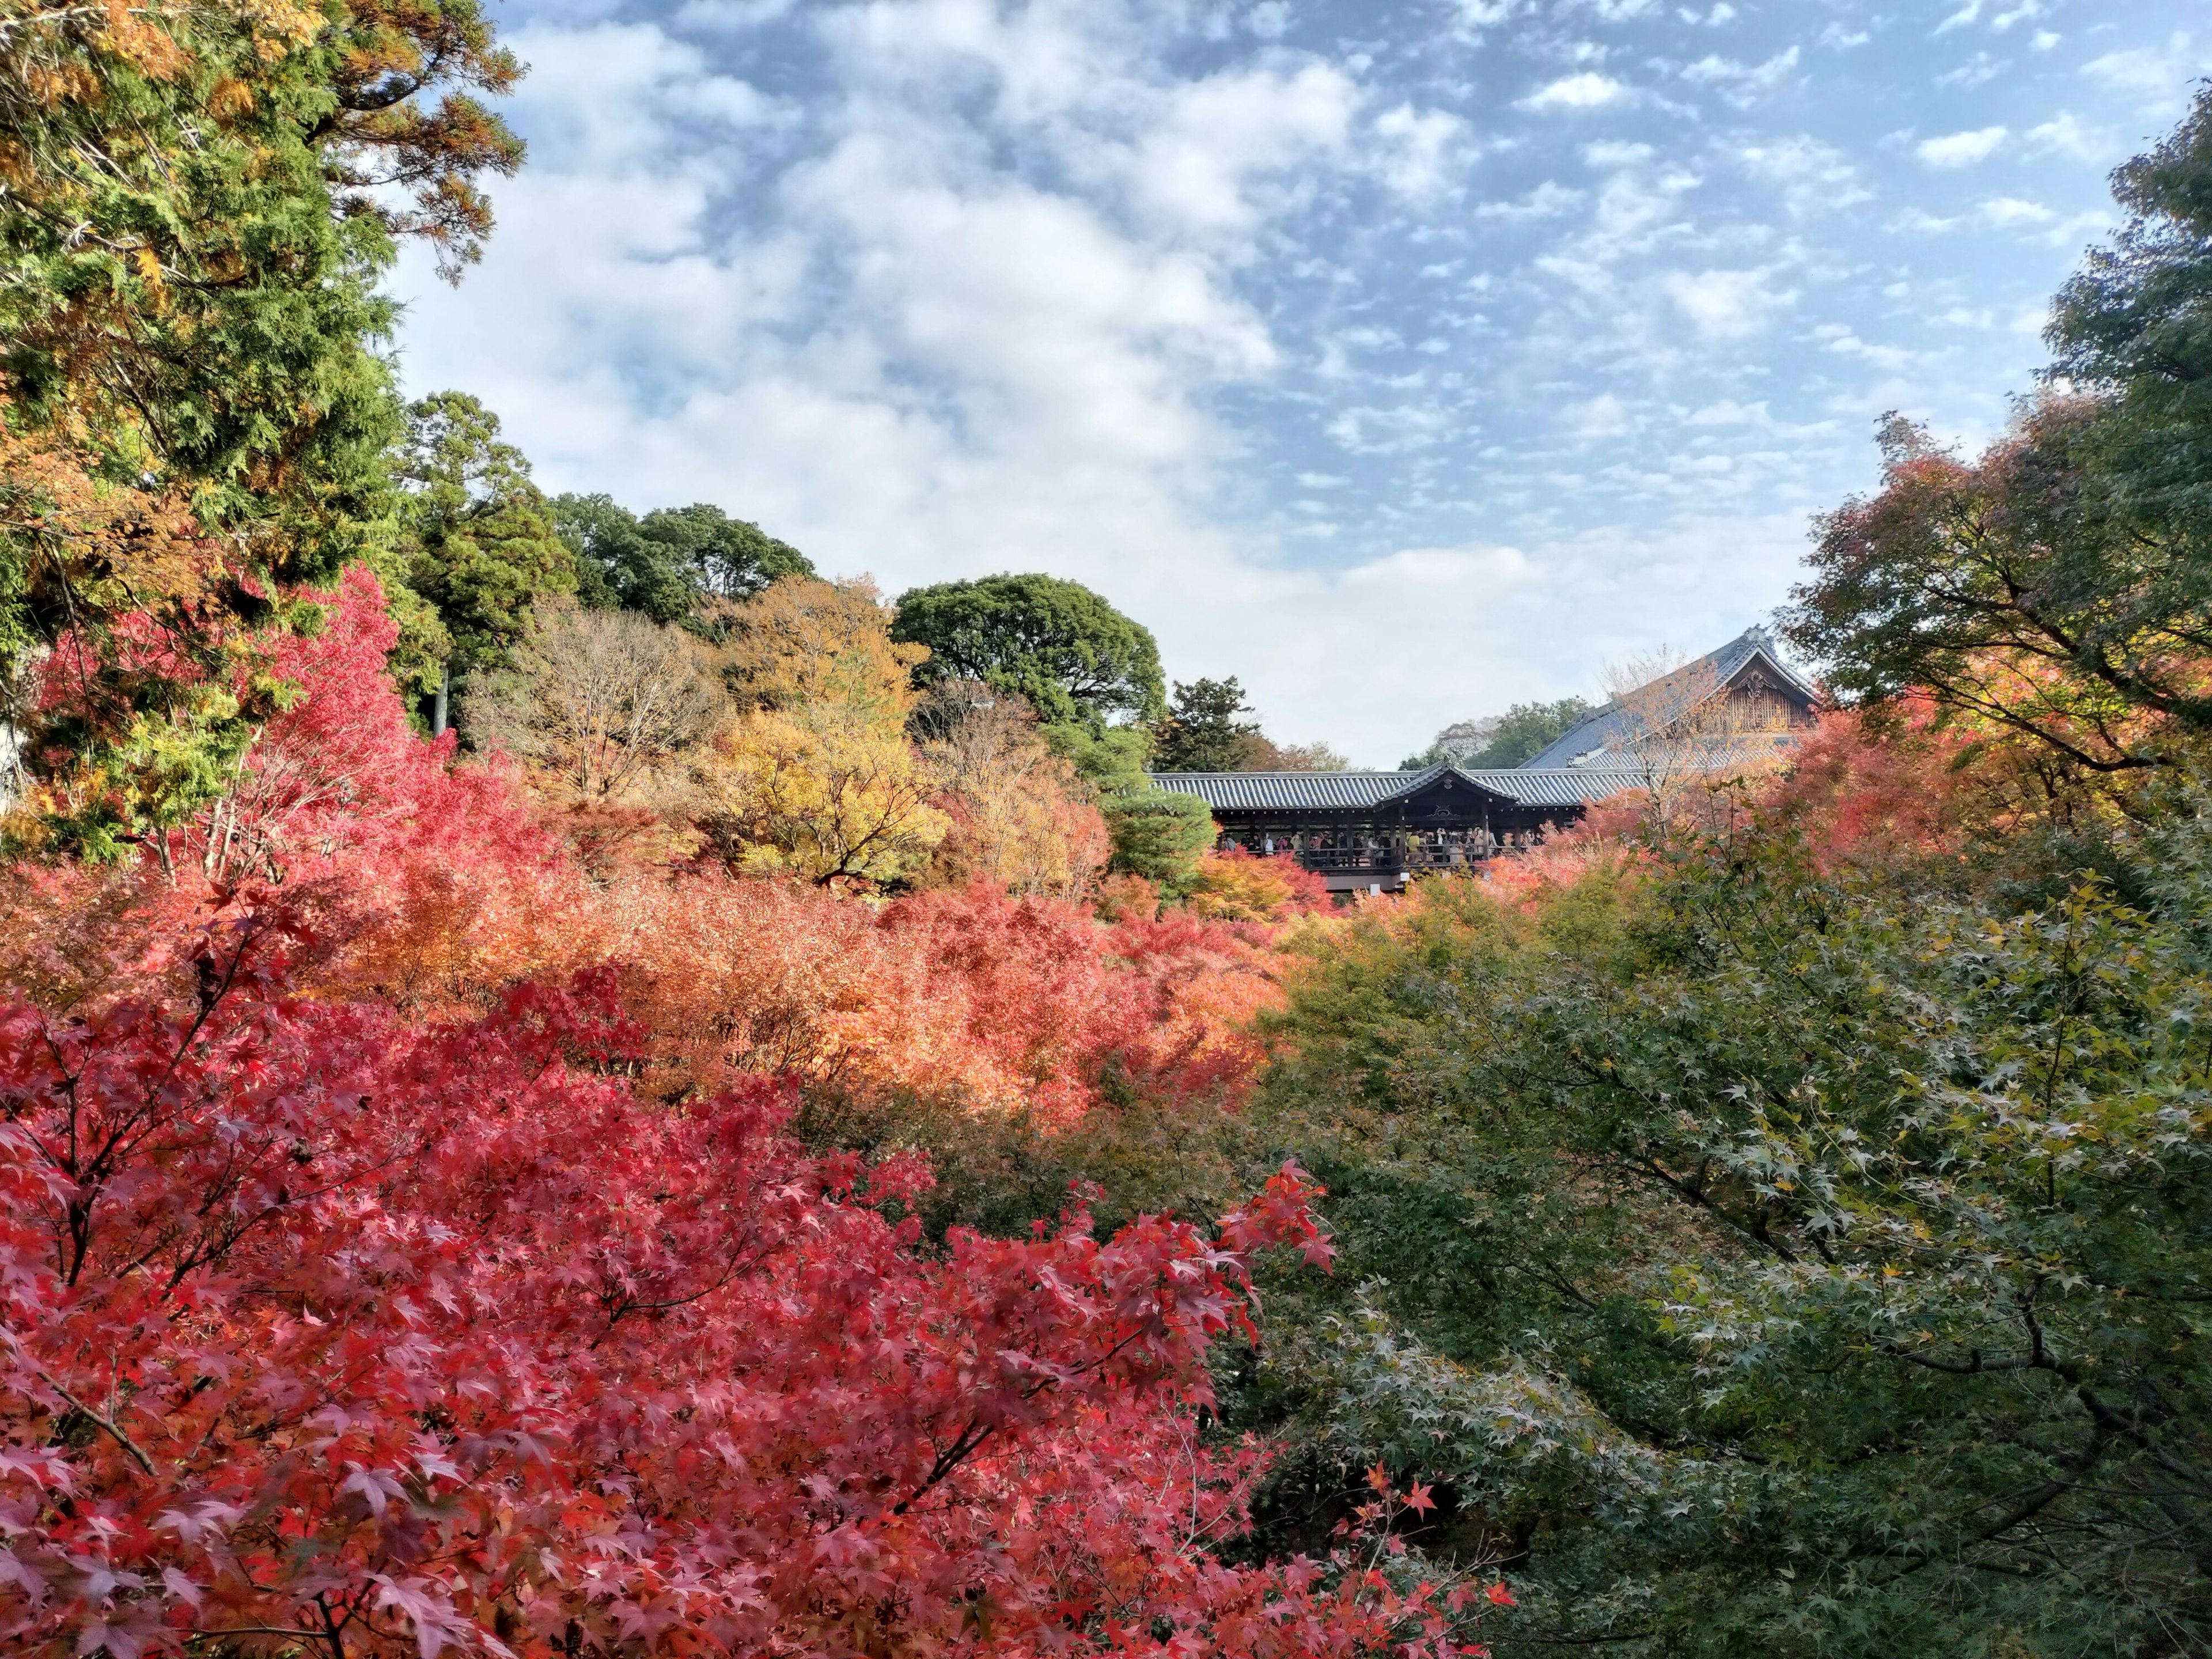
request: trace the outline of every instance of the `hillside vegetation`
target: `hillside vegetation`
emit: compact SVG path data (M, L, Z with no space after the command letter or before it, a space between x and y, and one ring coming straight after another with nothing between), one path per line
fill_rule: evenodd
M465 392L398 398L379 283L408 238L461 274L494 226L482 184L524 156L489 104L520 73L475 2L116 7L17 0L0 19L0 637L12 734L0 943L0 1641L40 1656L967 1655L1965 1656L2185 1656L2212 1650L2212 101L2116 180L2130 222L2058 297L2052 377L1978 458L1889 422L1880 489L1824 517L1784 629L1836 696L1785 772L1616 800L1525 857L1340 912L1291 861L1224 853L1197 798L1152 789L1145 768L1330 769L1341 757L1263 736L1236 680L1170 681L1148 629L1075 583L1018 573L884 595L722 507L544 495L492 411ZM1503 764L1574 713L1533 704L1443 736Z

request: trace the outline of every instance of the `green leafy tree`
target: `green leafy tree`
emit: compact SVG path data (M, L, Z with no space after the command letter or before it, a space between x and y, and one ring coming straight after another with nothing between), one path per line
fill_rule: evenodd
M733 519L714 505L701 503L680 508L659 508L647 514L639 524L644 540L662 550L701 596L732 599L747 599L785 577L816 578L817 573L810 560L796 548L762 531L756 523Z
M2127 219L2108 245L2094 250L2057 298L2046 339L2055 350L2050 375L2098 396L2098 416L2087 432L2087 504L2126 532L2099 538L2096 560L2080 573L2092 595L2111 601L2113 610L2086 642L2093 647L2147 629L2184 628L2201 649L2212 599L2212 88L2205 88L2179 126L2153 151L2131 160L2112 175L2115 196Z
M1252 711L1235 677L1222 682L1202 678L1192 683L1176 683L1169 713L1154 726L1152 763L1161 771L1231 771L1246 769L1256 751L1273 746L1253 742L1261 734L1257 722L1238 720L1237 716Z
M550 505L556 532L575 556L579 599L589 608L637 610L661 623L673 622L688 614L693 598L688 583L642 538L636 516L604 493L584 495L568 493L554 497Z
M1485 746L1469 755L1462 763L1474 768L1508 768L1518 766L1565 734L1595 711L1595 707L1581 697L1570 696L1550 702L1515 703L1500 719L1496 731Z
M799 550L709 504L653 510L639 519L604 494L560 495L552 504L556 528L578 558L580 596L586 605L640 611L659 623L702 623L702 607L712 599L747 599L786 576L815 577L815 567Z
M1091 791L1105 821L1111 848L1109 867L1113 872L1141 875L1173 898L1187 894L1198 876L1200 858L1213 844L1218 834L1209 808L1196 796L1156 788L1146 774L1150 734L1141 726L1092 728L1080 723L1043 726L1043 735L1054 751L1068 760Z
M448 391L419 401L409 408L409 435L392 469L403 489L402 532L394 562L408 591L421 599L434 619L434 630L403 631L395 665L426 693L438 690L443 671L465 672L507 666L511 648L528 629L532 605L538 599L575 591L575 558L555 531L548 502L531 479L528 462L518 449L501 440L498 417L471 396Z
M1284 1021L1297 1034L1254 1117L1267 1149L1294 1148L1331 1186L1343 1259L1335 1286L1279 1316L1268 1364L1243 1399L1291 1431L1295 1448L1267 1515L1283 1542L1297 1535L1301 1494L1376 1462L1422 1472L1508 1560L1524 1613L1498 1640L1501 1656L1596 1645L1632 1656L2195 1652L2212 1640L2212 1353L2191 1289L2212 1273L2212 1071L2199 1022L2211 1005L2212 821L2195 815L2143 850L2160 876L2149 908L2129 909L2093 884L2021 916L1816 871L1784 835L1682 844L1643 878L1601 873L1527 905L1498 903L1477 885L1320 942Z
M1401 763L1401 769L1415 769L1440 763L1458 751L1457 764L1474 769L1504 769L1516 767L1540 752L1595 712L1595 706L1576 696L1553 701L1515 704L1490 725L1489 733L1478 745L1469 748L1449 741L1462 732L1462 726L1449 727L1428 750Z
M948 678L976 679L1024 697L1046 724L1080 724L1097 731L1120 720L1157 720L1166 710L1157 643L1150 633L1087 587L1047 574L1002 574L914 589L899 597L893 639L929 647L932 655L917 671L918 685Z

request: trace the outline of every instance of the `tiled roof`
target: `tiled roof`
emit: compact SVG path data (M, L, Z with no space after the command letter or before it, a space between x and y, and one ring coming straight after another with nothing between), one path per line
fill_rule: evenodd
M1527 806L1562 806L1584 805L1645 784L1645 774L1635 769L1590 767L1573 769L1521 769L1468 770L1462 769L1462 775L1511 797Z
M1817 701L1817 693L1796 676L1784 661L1775 641L1764 627L1754 626L1726 645L1652 683L1652 687L1664 687L1669 681L1682 681L1686 688L1701 680L1717 689L1726 685L1754 660L1760 658L1785 685L1808 702ZM1553 769L1574 767L1581 757L1589 755L1591 767L1618 766L1618 745L1633 737L1639 717L1616 700L1598 710L1522 764L1527 769ZM1701 690L1686 701L1700 702L1706 694Z
M1154 773L1149 776L1162 789L1198 795L1217 811L1284 811L1374 808L1402 795L1416 793L1449 769L1469 781L1526 805L1562 807L1580 805L1638 785L1639 773L1595 769L1534 770L1524 769L1472 770L1440 765L1417 771L1355 771L1322 773Z

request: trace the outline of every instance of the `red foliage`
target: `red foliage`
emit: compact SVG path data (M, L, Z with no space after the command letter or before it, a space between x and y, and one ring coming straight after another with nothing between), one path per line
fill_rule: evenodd
M453 736L427 743L414 733L384 666L398 633L374 575L357 566L347 571L319 635L281 638L272 667L301 693L250 753L240 781L191 845L221 897L246 883L276 882L316 893L323 928L356 944L345 960L349 979L409 1000L450 1000L466 984L495 986L557 964L562 954L559 920L587 890L559 840L538 826L504 772L495 765L457 763Z
M1204 1355L1214 1338L1249 1329L1249 1253L1283 1243L1325 1261L1303 1176L1290 1166L1213 1238L1184 1224L1146 1218L1101 1244L1078 1213L1024 1241L955 1235L943 1260L923 1260L877 1206L927 1180L919 1166L811 1156L780 1132L789 1089L763 1079L677 1112L645 1104L605 1072L635 1039L599 975L563 993L523 988L477 1021L416 1030L380 1007L291 998L282 958L303 941L265 920L209 936L194 952L192 995L89 1005L65 1018L23 1004L0 1018L0 1288L1 1633L17 1651L131 1656L208 1637L268 1639L330 1656L399 1651L1085 1652L1178 1653L1452 1652L1443 1613L1343 1562L1233 1570L1204 1553L1237 1519L1256 1457L1200 1449L1190 1413L1210 1400Z
M1857 709L1822 714L1818 729L1794 750L1791 768L1769 787L1762 801L1802 830L1814 858L1827 866L1942 855L1956 852L1972 819L1995 820L1987 805L1971 799L1968 763L1981 746L1957 726L1938 726L1933 702L1917 696L1900 699L1885 708L1876 727Z

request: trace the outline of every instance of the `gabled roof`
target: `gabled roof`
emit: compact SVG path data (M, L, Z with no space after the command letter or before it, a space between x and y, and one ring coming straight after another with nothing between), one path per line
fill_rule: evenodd
M1368 810L1419 793L1447 773L1510 801L1526 806L1565 807L1582 805L1639 784L1639 773L1594 769L1536 770L1523 769L1474 770L1441 763L1419 771L1354 771L1319 773L1153 773L1151 781L1161 789L1198 795L1217 811Z
M1755 625L1727 644L1639 689L1639 693L1656 692L1662 702L1668 685L1680 685L1686 698L1700 684L1717 690L1732 684L1754 665L1765 672L1781 690L1809 706L1818 701L1818 693L1787 666L1772 636L1765 627ZM1522 769L1538 770L1588 766L1598 769L1619 768L1619 745L1636 737L1639 715L1617 697L1522 763Z

